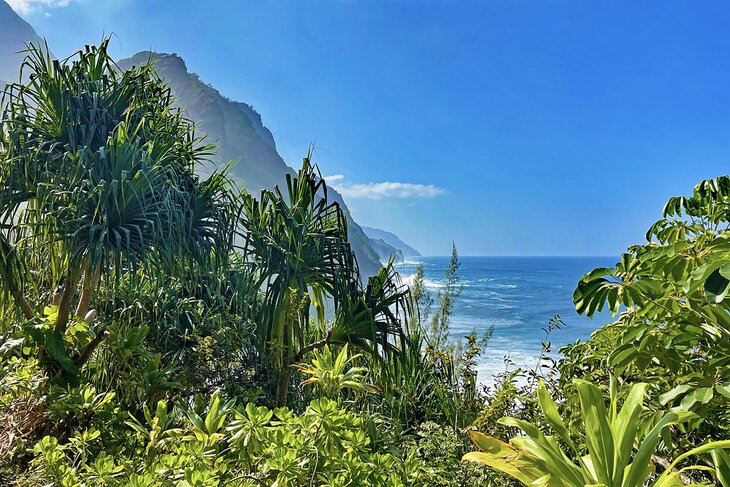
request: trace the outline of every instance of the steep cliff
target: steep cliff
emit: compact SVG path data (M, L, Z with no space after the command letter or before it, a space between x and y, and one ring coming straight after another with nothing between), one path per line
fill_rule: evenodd
M24 20L17 14L13 10L6 2L0 0L0 86L8 82L17 81L19 76L19 67L24 56L18 52L25 49L26 43L30 41L36 41L38 36L33 27Z

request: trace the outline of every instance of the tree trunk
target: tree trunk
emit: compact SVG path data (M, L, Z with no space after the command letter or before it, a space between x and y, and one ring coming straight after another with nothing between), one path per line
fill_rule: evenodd
M18 291L14 291L13 296L14 302L19 306L23 313L26 319L31 320L36 316L33 310L25 297Z
M277 384L276 403L277 407L286 407L287 403L287 399L289 387L290 369L288 361L282 365L282 367L279 372Z
M75 316L83 319L89 311L92 295L99 281L100 275L100 266L97 264L92 272L87 265L84 272L82 292L76 309Z
M84 349L78 358L74 362L76 366L80 368L82 366L88 361L91 355L94 351L108 335L108 334L105 328L102 328L92 340Z
M295 363L301 360L306 354L315 350L321 348L330 344L331 342L332 328L330 330L325 338L316 342L310 344L300 350L290 359L290 363Z
M73 275L73 273L69 272L59 306L58 310L58 314L55 326L55 330L61 334L64 334L69 320L72 306L72 302L76 289L79 280L78 276Z

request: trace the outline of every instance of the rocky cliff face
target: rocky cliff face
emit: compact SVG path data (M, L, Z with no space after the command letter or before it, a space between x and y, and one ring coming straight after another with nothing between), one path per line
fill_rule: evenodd
M403 253L398 249L390 245L383 240L370 237L369 236L371 245L378 255L381 262L385 263L392 259L397 263L403 261L404 259Z
M0 85L9 82L17 81L19 76L19 67L23 59L23 55L17 52L24 50L27 42L37 40L38 36L32 26L25 21L13 11L11 7L4 1L0 0Z
M200 132L208 135L210 141L217 144L217 152L211 162L216 166L225 164L232 160L237 161L232 167L231 176L255 195L261 189L284 184L285 173L295 173L278 154L273 136L263 124L261 116L250 106L245 103L234 101L222 95L218 90L206 84L195 74L189 72L183 59L176 55L150 52L140 52L130 58L119 61L119 66L125 70L150 61L160 76L169 83L181 108L185 110L188 118L195 122ZM375 274L380 266L378 253L372 248L371 242L358 224L349 217L349 239L357 258L363 277ZM339 202L347 213L347 207L340 194L330 188L330 197Z

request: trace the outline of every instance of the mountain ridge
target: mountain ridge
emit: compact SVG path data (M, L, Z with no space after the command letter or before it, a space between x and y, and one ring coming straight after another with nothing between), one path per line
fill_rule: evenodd
M419 257L422 255L418 251L404 242L394 233L372 227L364 226L363 224L362 228L365 233L370 239L383 241L383 242L391 247L400 251L404 257Z
M23 55L19 53L26 48L26 43L40 39L33 27L16 13L9 4L2 0L0 0L0 46L0 88L5 84L10 82L17 81L19 77L19 67L22 61Z
M383 263L387 262L392 259L395 263L403 262L404 258L403 254L401 250L393 247L381 239L377 239L369 237L371 244L374 249L378 254L380 259Z

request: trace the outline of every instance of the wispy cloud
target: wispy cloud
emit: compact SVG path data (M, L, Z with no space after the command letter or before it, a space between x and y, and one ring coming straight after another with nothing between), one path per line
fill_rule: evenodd
M346 177L345 176L341 174L332 174L334 175L324 176L323 177L327 183L331 183L342 180Z
M78 1L79 0L7 0L8 4L18 13L22 15L26 15L38 11L45 11L45 9L52 8L66 7L71 3Z
M428 185L398 182L378 182L376 183L345 183L333 184L332 186L346 198L355 199L365 199L378 200L388 198L399 198L403 199L412 198L430 198L438 196L445 193L444 189L434 185Z

